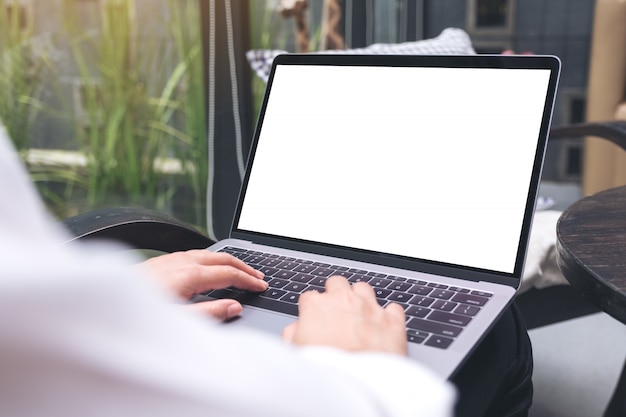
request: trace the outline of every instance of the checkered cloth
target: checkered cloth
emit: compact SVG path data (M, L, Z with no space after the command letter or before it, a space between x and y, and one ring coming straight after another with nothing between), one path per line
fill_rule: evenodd
M447 28L438 36L431 39L409 42L389 44L373 44L364 48L341 50L334 50L320 51L320 53L331 54L353 54L398 55L471 55L475 54L471 41L467 33L461 29L455 28ZM287 51L281 50L249 50L246 55L251 67L261 79L267 82L273 59L278 55L288 53Z

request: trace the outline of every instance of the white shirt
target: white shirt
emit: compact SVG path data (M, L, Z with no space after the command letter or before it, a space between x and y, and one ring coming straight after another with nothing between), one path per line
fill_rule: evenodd
M182 416L325 416L422 416L435 417L452 415L454 391L450 385L419 364L403 357L379 353L349 353L326 347L293 347L269 335L222 326L177 306L167 294L127 264L136 261L126 255L102 256L110 251L100 245L62 245L66 236L50 219L0 125L0 350L0 416L131 416L135 417Z

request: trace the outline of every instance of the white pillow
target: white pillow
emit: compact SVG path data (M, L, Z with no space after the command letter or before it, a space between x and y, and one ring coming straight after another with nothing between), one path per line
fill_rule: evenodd
M409 42L389 44L373 44L363 48L340 50L334 50L320 51L317 53L334 54L353 54L398 55L471 55L475 54L469 35L461 29L455 28L447 28L437 37L430 39ZM252 68L261 79L267 82L272 62L275 57L280 54L284 54L289 52L282 50L250 50L245 54Z

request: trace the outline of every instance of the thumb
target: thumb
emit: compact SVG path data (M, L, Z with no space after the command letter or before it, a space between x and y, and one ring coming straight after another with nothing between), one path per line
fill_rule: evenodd
M187 307L202 314L211 316L216 319L224 321L236 317L242 312L242 306L238 301L229 299L222 299L218 300L207 301L198 303L190 304Z
M293 341L294 336L297 324L297 321L292 323L283 329L281 336L284 341L290 343L294 342Z

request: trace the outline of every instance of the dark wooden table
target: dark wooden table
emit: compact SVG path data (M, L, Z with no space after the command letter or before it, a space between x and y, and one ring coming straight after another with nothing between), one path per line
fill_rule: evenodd
M626 325L626 187L618 187L581 199L563 212L557 224L557 261L562 273L572 286L580 290L587 299L605 312ZM614 394L605 412L605 417L626 416L626 363ZM626 351L626 346L622 347Z

